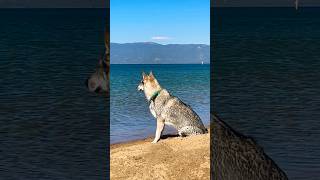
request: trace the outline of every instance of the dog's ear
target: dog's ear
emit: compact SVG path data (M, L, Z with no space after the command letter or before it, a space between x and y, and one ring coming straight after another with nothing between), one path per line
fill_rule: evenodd
M151 70L149 74L150 79L154 79L154 76Z
M147 76L144 71L143 73L142 71L142 76L144 80Z

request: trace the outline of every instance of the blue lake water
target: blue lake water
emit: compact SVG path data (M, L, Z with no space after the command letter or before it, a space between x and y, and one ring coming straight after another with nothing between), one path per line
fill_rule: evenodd
M1 9L0 14L0 134L0 179L105 179L108 171L107 157L108 131L108 105L105 98L88 92L84 83L87 77L93 72L104 47L105 10L101 9Z
M214 47L213 52L213 84L213 110L232 127L241 132L254 138L285 172L291 180L318 180L320 176L320 85L320 8L302 8L297 11L293 8L221 8L213 9L214 15L213 20L214 24L212 33Z
M110 141L113 143L143 138L154 135L156 127L156 119L152 116L148 107L149 105L143 93L137 91L137 87L141 80L141 74L143 70L148 73L152 70L158 81L163 88L165 88L175 96L179 97L183 101L191 106L201 118L206 125L209 125L210 103L210 66L208 65L195 64L179 65L118 65L113 64L111 65L110 108ZM175 133L174 129L169 127L165 129L165 133Z

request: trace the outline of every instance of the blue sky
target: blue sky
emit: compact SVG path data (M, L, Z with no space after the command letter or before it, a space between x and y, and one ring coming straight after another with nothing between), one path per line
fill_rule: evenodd
M142 42L155 42L163 44L209 44L210 40L210 0L110 0L110 23L111 42L121 43Z

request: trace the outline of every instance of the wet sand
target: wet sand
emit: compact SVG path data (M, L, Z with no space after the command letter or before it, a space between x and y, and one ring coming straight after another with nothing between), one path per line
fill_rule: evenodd
M110 160L110 176L112 180L117 179L209 179L210 167L210 152L209 148L210 144L210 133L187 137L178 137L174 135L164 135L157 144L151 144L153 138L148 138L143 140L139 140L116 144L111 145Z

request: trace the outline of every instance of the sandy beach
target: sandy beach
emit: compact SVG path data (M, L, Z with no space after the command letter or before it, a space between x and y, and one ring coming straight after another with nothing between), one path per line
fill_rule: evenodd
M160 141L156 144L152 144L152 137L146 139L111 145L110 164L110 175L111 179L187 179L209 179L210 167L210 152L209 148L210 144L210 133L206 134L181 138L173 135L164 135Z

